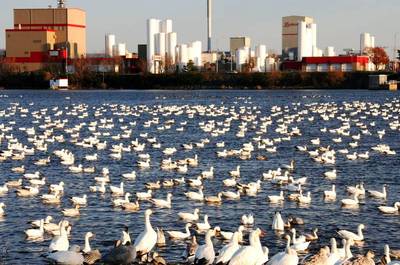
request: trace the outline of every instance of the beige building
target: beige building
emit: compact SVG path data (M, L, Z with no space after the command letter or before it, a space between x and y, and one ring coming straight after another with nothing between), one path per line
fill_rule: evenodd
M230 50L231 54L235 54L236 50L237 50L244 47L250 47L251 45L251 39L248 37L231 37L230 40Z
M85 11L75 8L62 8L28 9L14 9L14 29L6 29L6 52L7 60L15 65L22 71L33 71L41 69L45 63L60 61L65 58L65 47L69 58L78 58L82 56L86 56L86 15Z
M303 16L287 16L282 18L282 55L284 60L297 60L298 52L298 25L300 21L310 24L314 22L314 18Z

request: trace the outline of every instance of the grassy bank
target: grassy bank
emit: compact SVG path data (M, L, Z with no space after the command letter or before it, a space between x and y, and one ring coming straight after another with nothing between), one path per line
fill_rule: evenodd
M145 74L131 75L83 73L70 75L69 78L71 87L75 89L97 89L101 88L108 89L227 89L231 88L248 89L278 89L291 88L330 89L334 88L341 89L364 89L368 88L368 76L372 73L362 72L345 73L341 72L319 73L285 72L231 74L224 73L191 72L193 73L167 74L155 75ZM36 72L34 73L0 73L0 87L8 89L48 89L48 81L53 77L49 72ZM391 79L400 80L399 74L388 73Z

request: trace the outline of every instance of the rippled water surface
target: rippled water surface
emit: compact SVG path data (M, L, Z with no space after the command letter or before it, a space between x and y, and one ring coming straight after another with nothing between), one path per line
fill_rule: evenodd
M151 219L153 227L161 227L165 230L184 230L184 223L177 218L177 212L199 208L201 215L208 214L212 226L219 226L225 231L234 231L240 224L240 217L247 213L254 213L256 225L268 233L262 240L263 245L269 246L271 256L284 248L285 241L270 229L274 211L281 211L285 220L290 214L305 219L305 226L296 226L300 233L309 232L315 227L319 228L320 239L311 245L312 251L329 242L330 237L337 237L336 230L341 227L356 232L358 223L365 223L365 243L361 246L352 248L354 253L364 253L368 249L372 249L380 255L386 242L393 248L400 248L400 215L383 215L376 208L380 205L392 205L400 199L400 145L399 130L390 130L389 124L399 120L399 103L397 93L369 91L147 91L78 92L61 91L1 91L0 104L0 128L5 137L0 140L1 150L6 150L11 137L29 147L33 146L22 127L36 129L36 136L43 135L45 128L39 126L54 120L66 121L64 129L53 128L48 137L64 135L65 142L48 142L48 152L38 151L21 161L9 159L0 162L0 185L9 180L21 178L21 174L13 173L11 168L25 164L26 172L40 171L46 178L46 185L40 189L40 194L47 194L47 185L65 181L65 191L60 206L44 205L39 196L24 198L17 197L13 189L0 197L0 201L6 204L6 215L0 219L0 232L1 260L8 264L43 264L45 260L41 255L47 251L51 238L47 234L42 241L33 242L25 239L24 230L30 228L28 221L43 218L50 214L57 222L63 218L61 209L72 207L69 197L88 195L88 205L82 208L80 218L68 218L72 224L70 243L83 245L83 236L89 230L97 235L91 242L92 247L106 252L120 235L124 225L128 225L133 240L144 228L143 212L152 205L148 202L141 202L139 212L128 212L112 207L112 197L108 191L104 196L89 192L89 186L95 185L94 177L99 176L103 167L110 169L111 185L118 185L122 179L121 174L136 170L137 176L135 181L124 180L125 190L132 194L145 190L145 182L182 177L194 178L212 166L216 169L214 179L204 181L204 194L215 195L222 190L233 190L223 186L222 180L229 178L229 171L241 165L241 184L262 179L262 173L288 164L293 159L296 163L294 178L308 177L304 190L311 192L312 202L307 206L286 200L282 205L270 205L267 200L267 195L278 195L281 188L265 180L256 196L241 195L240 200L225 200L219 206L190 201L182 193L193 189L184 185L154 191L154 198L165 198L168 191L173 194L171 209L155 209ZM324 165L312 160L308 154L297 150L295 145L307 145L310 150L317 149L309 141L318 137L322 140L320 146L329 146L336 150L347 148L352 152L363 153L370 150L370 159L350 161L342 154L336 153L336 165ZM151 156L151 168L142 170L137 167L138 153L134 151L122 153L122 160L114 160L109 156L111 145L122 143L126 147L137 137L142 144L148 141L138 134L147 133L161 144L161 149L154 149L147 143L144 152ZM71 135L64 130L82 123L78 141L90 136L94 133L88 129L89 122L105 119L115 126L111 129L96 128L96 132L110 132L109 136L98 136L101 142L107 141L107 149L98 151L94 148L84 148L71 143ZM340 204L341 199L349 197L345 189L362 181L367 189L381 190L383 184L388 184L388 200L384 201L362 196L358 209L343 209ZM274 139L287 136L275 131L285 120L285 116L298 114L288 125L289 129L297 126L303 134L286 141L276 142L277 153L269 153L263 149L258 149L254 137ZM166 147L175 147L179 150L171 156L173 160L199 156L199 167L189 167L188 174L181 174L174 171L161 171L160 166L161 160L167 158L162 152ZM356 148L349 147L349 143L355 140L342 135L343 143L334 143L331 139L339 136L328 131L342 126L342 121L337 119L341 116L349 119L351 136L362 132L356 123L364 123L372 135L362 134ZM81 164L85 167L96 166L96 173L73 174L52 152L66 148L74 153L76 165ZM238 114L239 119L231 121L230 131L215 137L199 128L199 123L214 120L218 129L224 127L216 124L233 115L229 112ZM185 242L167 240L167 247L157 250L170 262L176 263L181 260L180 256L185 247ZM247 142L252 142L255 147L250 159L242 160L237 157L217 158L216 151L239 149ZM324 202L323 190L329 190L332 184L336 184L338 199L334 202ZM378 144L388 144L397 155L383 155L370 149ZM211 141L203 147L187 151L180 146L185 143L194 143L206 138ZM255 115L253 121L247 121L247 130L243 138L238 138L236 134L245 116ZM333 118L324 121L318 111L324 106L330 109L335 108ZM133 131L129 138L116 140L110 137L123 133L122 126L126 126ZM258 134L264 117L271 117L272 123L264 134ZM324 178L323 172L337 168L338 178L332 181ZM48 156L52 159L48 166L36 166L33 162ZM204 113L195 112L193 119L188 117L187 111L197 109L200 105L206 108ZM94 153L99 155L99 161L91 162L84 160L85 155ZM159 117L159 124L144 128L144 122ZM181 113L167 111L166 106L183 106ZM159 130L166 120L175 120L170 129ZM384 129L386 133L382 139L378 138L377 131ZM214 238L215 248L221 248L222 241ZM225 141L225 148L217 148L215 143ZM267 156L268 160L256 160L259 155ZM42 114L37 119L32 116L34 111ZM377 116L372 115L372 109L379 111ZM273 111L272 106L277 106L282 109ZM329 130L324 133L319 130L325 127ZM96 117L96 110L103 115ZM185 131L176 131L181 126ZM179 125L186 120L187 125Z

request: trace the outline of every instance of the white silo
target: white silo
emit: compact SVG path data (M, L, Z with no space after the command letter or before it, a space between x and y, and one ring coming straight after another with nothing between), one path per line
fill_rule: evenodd
M113 57L113 46L116 44L116 40L115 35L111 34L107 34L105 37L105 56L108 57Z
M166 33L171 33L173 30L173 21L171 19L167 19L160 22L160 32L164 33L168 34Z
M193 62L197 67L201 67L202 65L202 61L201 57L202 53L202 45L201 41L196 41L192 43L191 42L192 54L192 58L191 58Z
M156 73L156 69L155 64L153 58L155 54L155 36L158 32L159 34L160 26L160 21L157 19L152 18L154 19L148 19L147 28L147 61L148 71L152 73Z
M375 48L375 37L374 36L370 36L370 46L371 48Z
M317 25L314 23L312 23L311 26L310 31L311 29L312 39L312 46L318 47L317 46Z
M175 58L176 56L175 50L176 52L177 38L177 34L176 32L172 32L167 34L166 49L167 56L170 58L172 64L174 64L176 60Z
M161 57L165 57L166 49L166 34L164 33L158 33L156 34L155 35L155 42L156 46L155 49L155 53L156 55L160 55Z
M255 57L256 55L256 60L258 71L264 71L265 67L265 61L267 54L266 49L266 45L257 45L255 50L256 52Z
M185 65L187 64L189 60L188 59L188 46L186 44L182 44L178 46L179 53L179 57L178 55L179 60L178 60L180 65Z
M371 37L369 33L362 33L360 36L360 52L363 53L364 53L366 48L370 48L371 46Z

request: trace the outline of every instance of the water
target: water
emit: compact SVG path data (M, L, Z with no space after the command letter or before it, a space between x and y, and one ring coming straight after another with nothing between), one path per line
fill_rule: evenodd
M382 255L384 243L394 248L400 248L399 234L400 228L399 215L382 215L376 207L400 201L399 161L400 146L399 131L390 130L388 123L398 119L399 105L383 105L395 100L398 94L384 91L331 91L93 91L2 91L0 110L14 115L0 117L0 122L6 124L15 120L15 125L11 124L12 130L4 133L8 135L12 134L21 142L31 147L24 132L19 127L36 127L37 135L44 132L38 126L44 123L44 118L68 120L66 128L100 119L93 116L96 109L104 112L102 118L112 119L115 126L111 129L97 129L102 132L109 131L111 135L99 138L108 142L107 149L100 151L80 147L69 143L70 136L64 130L54 129L53 135L64 135L66 143L48 143L48 153L37 151L34 156L28 156L22 161L7 160L0 163L0 185L8 180L20 178L20 174L12 173L11 167L25 165L27 172L40 171L47 179L47 184L56 183L62 180L66 183L65 192L60 206L43 205L39 197L20 198L11 190L0 198L7 206L5 210L7 214L0 221L0 244L2 248L2 261L7 264L43 264L44 258L40 256L47 251L51 239L47 234L43 240L35 242L25 240L24 230L29 228L28 221L43 218L47 215L52 215L57 223L62 217L61 208L71 208L70 196L88 195L88 206L81 209L81 217L68 219L73 223L70 244L83 245L84 234L89 230L97 235L91 242L92 248L106 252L120 235L124 225L129 226L133 240L143 229L143 212L152 205L147 202L141 202L140 211L132 213L113 208L109 191L103 196L89 192L89 186L95 185L94 177L99 175L102 167L110 168L111 185L119 185L122 173L136 171L138 178L134 181L124 180L125 190L133 194L139 191L145 191L144 182L181 177L194 178L213 165L215 169L215 179L205 181L204 191L206 195L215 195L220 191L229 189L223 187L222 180L229 177L228 172L241 165L241 182L245 183L262 178L262 173L289 163L293 158L296 162L295 178L307 176L308 180L304 190L312 192L312 203L307 207L287 200L281 205L270 205L266 199L267 195L277 195L281 188L263 180L261 191L254 197L242 196L240 200L233 201L225 200L219 207L187 200L183 193L192 189L184 185L171 189L163 188L154 192L154 198L165 198L168 192L173 192L172 209L155 209L151 219L153 227L161 227L165 230L184 230L184 223L177 219L178 211L192 212L195 207L200 208L201 218L207 213L212 226L218 225L225 231L237 229L242 214L251 213L255 214L256 226L268 231L266 237L262 238L263 245L269 246L271 256L284 248L285 241L270 229L274 212L280 210L285 219L290 215L302 217L307 224L295 227L301 232L309 232L315 227L319 228L320 239L311 245L312 252L319 247L328 244L331 237L337 237L335 229L344 228L355 232L359 223L366 224L364 245L352 248L354 253L365 253L369 248ZM270 116L273 105L287 108L288 114L294 114L305 109L310 109L305 120L291 123L288 128L298 126L303 135L276 144L278 152L274 154L256 148L250 160L241 160L235 157L223 158L216 157L216 142L225 141L225 149L239 149L243 143L253 141L262 116ZM343 137L343 143L333 143L332 139L339 136L319 131L323 127L338 128L341 122L335 118L325 121L310 110L326 103L338 106L336 117L343 113L351 119L351 135L359 134L359 129L354 125L356 119L366 124L372 135L361 135L357 152L371 151L369 160L348 161L342 154L337 154L336 166L323 165L313 161L307 154L296 150L295 145L307 145L314 150L309 141L319 136L322 146L329 145L335 149L349 148L348 143L355 141L348 137ZM199 122L211 120L221 121L230 116L229 111L219 116L196 115L191 120L185 115L158 116L161 124L144 129L143 123L153 117L150 113L171 105L186 106L185 110L200 106L214 106L215 110L225 107L239 113L241 106L247 107L248 113L257 115L258 125L248 125L248 130L244 138L236 138L240 121L233 119L229 133L214 138L199 128ZM111 144L123 143L125 147L136 138L146 141L138 135L147 131L150 137L155 136L162 145L161 149L154 149L147 143L145 151L151 155L151 169L141 170L136 166L137 152L124 152L121 161L116 161L109 157ZM342 209L339 200L348 197L345 186L354 185L363 180L367 189L381 190L384 183L389 185L387 202L366 197L362 199L358 209ZM186 176L173 171L161 171L159 166L162 159L167 157L160 151L167 147L176 147L179 151L171 157L175 160L199 155L199 167L190 168ZM96 167L97 173L72 174L52 152L65 147L75 154L75 164ZM350 116L354 109L347 109L343 106L357 101L380 105L380 109L393 115L386 120L381 115L373 116L367 113L372 105L367 105L365 110ZM167 247L158 250L170 263L181 261L180 255L185 247L185 242L167 241ZM133 121L137 122L129 139L114 140L110 137L123 132L119 127ZM398 155L385 156L369 149L379 143L388 144ZM272 117L274 122L261 137L271 139L282 136L275 131L282 115ZM180 147L183 143L198 142L206 137L211 140L204 148L187 151ZM332 203L324 202L323 191L330 189L332 184L336 184L338 200ZM79 118L71 114L71 107L82 104L89 116ZM337 168L338 177L334 182L322 177L323 172ZM138 118L132 115L122 116L127 111L126 106L143 110ZM156 130L165 120L176 119L170 130ZM50 166L35 166L33 162L51 155ZM84 161L84 155L99 153L99 160L94 162ZM43 115L39 123L33 123L32 111L42 111ZM85 125L80 132L80 139L92 134ZM188 121L184 132L175 131L181 121ZM377 130L387 130L382 140L377 138ZM256 160L257 155L266 155L269 160L263 161ZM20 112L21 108L27 108L30 112L25 116ZM64 112L55 118L56 106ZM221 240L214 239L216 248L221 248ZM1 146L2 150L6 149L7 141L3 139ZM40 194L47 193L47 187L42 187ZM313 122L306 119L312 116L316 117ZM369 126L370 122L376 122L376 127Z

